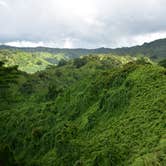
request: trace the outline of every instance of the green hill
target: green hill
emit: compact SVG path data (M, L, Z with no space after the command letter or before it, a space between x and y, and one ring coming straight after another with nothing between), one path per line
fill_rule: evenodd
M78 165L91 166L164 166L166 162L166 69L153 63L147 59L142 58L122 57L110 55L96 55L73 59L58 66L50 66L45 70L31 75L18 71L16 67L5 68L0 62L0 90L4 93L0 93L0 126L0 161L3 165L34 166L57 166L61 165L68 166Z
M36 52L44 52L54 54L61 54L67 56L65 57L73 58L77 58L83 55L92 54L110 54L110 53L114 54L123 55L121 56L128 55L133 56L138 55L142 55L150 57L153 60L158 61L163 59L166 58L166 53L165 55L166 49L166 39L160 39L152 42L146 43L140 46L129 47L115 48L117 49L106 48L88 49L68 49L50 48L45 47L27 48L21 48L13 47L2 45L1 44L0 49L17 50L33 53Z
M166 39L162 39L151 42L143 44L142 46L138 46L122 48L112 49L108 48L88 49L70 49L48 48L44 47L30 48L21 48L6 46L1 45L0 48L0 61L5 61L5 65L7 66L11 66L18 65L18 69L29 73L34 73L45 69L50 65L57 65L62 62L64 63L70 59L78 58L82 56L93 55L99 55L103 54L121 56L143 57L147 57L156 62L158 62L163 61L166 57Z
M24 71L28 73L35 73L35 72L43 70L50 65L56 65L62 60L68 60L68 57L67 57L62 54L54 54L43 52L33 52L33 53L21 51L17 51L5 49L6 50L0 50L0 61L4 61L6 66L13 66L17 65L19 70Z
M166 57L166 39L161 39L148 43L144 43L143 45L139 46L130 47L114 49L112 52L115 53L122 55L127 55L125 54L133 55L137 55L141 54L145 56L149 57L153 60L158 61L162 59L165 59Z

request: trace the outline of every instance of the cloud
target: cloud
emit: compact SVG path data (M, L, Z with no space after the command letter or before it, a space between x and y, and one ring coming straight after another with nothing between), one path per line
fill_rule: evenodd
M73 44L71 39L65 39L64 46L62 47L67 48L73 48Z
M41 46L65 47L69 48L77 47L92 48L105 46L106 47L115 47L128 46L136 44L141 44L145 41L147 41L161 37L162 38L166 37L166 23L165 19L166 11L166 0L138 0L140 1L127 0L59 0L0 0L0 42L4 43L20 45L35 46L41 44Z
M5 1L1 0L0 1L0 7L3 8L9 9L9 7L7 3Z
M41 41L37 42L25 41L10 41L12 42L7 42L4 44L9 46L24 47L38 47L40 46L45 47L43 46L48 47L56 47L56 44L53 42L45 42Z
M58 43L57 43L54 41L40 41L36 42L30 41L18 41L20 40L7 42L6 41L5 45L19 47L45 47L56 48L60 47L67 48L74 48L73 46L73 42L74 40L69 38L65 38L67 39L62 40ZM0 43L0 45L2 44L4 43Z

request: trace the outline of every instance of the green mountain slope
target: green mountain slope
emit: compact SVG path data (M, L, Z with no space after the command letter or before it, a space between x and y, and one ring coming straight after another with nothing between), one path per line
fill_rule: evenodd
M6 46L1 45L0 48L0 49L19 50L32 53L35 52L47 52L53 54L62 54L70 58L77 58L83 55L92 54L108 54L112 53L113 54L124 55L128 55L133 56L143 54L141 55L147 56L156 61L166 58L166 53L165 55L166 49L166 39L160 39L149 43L144 43L143 45L139 46L129 47L125 47L113 49L109 48L88 49L68 49L50 48L45 47L29 48L21 48Z
M64 165L69 166L77 165L90 166L96 165L103 166L107 166L111 165L116 166L130 165L135 166L152 166L157 165L164 166L166 162L166 78L166 69L160 66L151 63L145 59L136 59L129 57L122 57L101 55L99 56L88 56L71 60L67 64L60 66L52 66L41 72L31 75L25 73L17 72L15 67L8 69L0 65L1 85L0 90L5 92L0 94L0 126L0 140L1 144L0 149L0 162L3 163L19 165L52 166ZM4 100L4 93L8 100ZM13 82L8 82L8 80L13 80Z
M70 57L66 57L65 55L61 54L54 54L43 52L36 52L32 53L20 51L6 50L1 50L0 53L0 61L2 61L4 62L6 67L9 66L9 67L14 66L18 66L19 71L23 71L31 74L36 72L41 71L45 69L50 65L55 65L53 66L60 65L64 65L69 59L70 61ZM125 63L131 60L137 59L135 57L133 58L129 57L131 56L121 57L116 55L110 54L106 54L109 56L105 56L108 57L111 56L111 60L117 61L117 63ZM97 55L100 59L104 58L105 60L105 57L102 53L101 55ZM107 58L106 59L105 61L109 59ZM94 56L92 55L91 55L92 57ZM108 60L107 64L109 62Z
M161 39L148 43L144 43L143 45L139 46L130 47L126 48L119 48L112 51L114 54L114 52L121 55L127 55L125 54L134 55L141 54L147 56L156 61L166 58L166 39Z
M43 47L31 48L20 48L5 46L0 46L0 61L4 61L6 65L7 66L11 66L18 65L19 70L24 71L30 73L34 73L45 69L50 65L56 65L62 62L62 63L66 63L67 60L82 57L80 56L95 55L105 54L112 55L110 54L121 56L143 57L147 57L157 62L159 62L165 59L166 57L165 53L166 51L166 39L161 39L150 43L146 43L141 46L130 47L124 48L111 49L107 48L91 49L69 49L47 48Z
M6 66L13 66L17 65L19 70L24 71L28 73L35 73L35 72L43 70L50 65L57 65L61 60L65 60L69 59L62 54L54 54L42 52L38 52L30 53L21 51L5 50L0 50L0 61L4 61Z

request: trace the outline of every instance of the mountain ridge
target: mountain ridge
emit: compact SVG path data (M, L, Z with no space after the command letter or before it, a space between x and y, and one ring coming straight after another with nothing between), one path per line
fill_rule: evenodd
M63 53L67 56L72 57L78 57L82 55L93 54L101 54L113 53L121 55L128 55L142 54L149 57L154 60L158 59L162 59L166 57L166 53L165 55L166 49L166 38L162 39L155 40L151 42L142 44L143 45L138 45L130 47L125 47L117 48L111 49L113 48L108 48L102 47L94 49L75 48L75 49L62 48L58 48L40 47L15 47L4 45L0 45L0 49L4 49L19 50L27 52L39 52L58 53Z

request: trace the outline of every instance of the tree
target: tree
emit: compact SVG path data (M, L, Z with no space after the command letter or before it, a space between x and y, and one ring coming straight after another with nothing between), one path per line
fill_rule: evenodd
M83 66L87 63L87 60L84 58L78 58L74 59L74 65L77 67L75 68L79 68Z
M61 59L58 64L59 68L61 66L63 66L67 64L67 62L65 59Z
M10 67L7 68L2 65L5 63L1 62L0 63L0 99L1 103L7 103L5 102L9 103L10 102L12 98L10 93L9 90L12 84L16 84L17 83L17 79L19 74L19 71L17 69L18 66Z
M166 59L165 59L159 62L160 67L161 66L165 68L166 68Z

